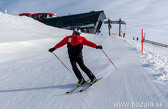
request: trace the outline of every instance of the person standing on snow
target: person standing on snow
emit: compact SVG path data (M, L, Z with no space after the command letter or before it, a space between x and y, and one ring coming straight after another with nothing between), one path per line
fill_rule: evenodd
M81 31L79 29L76 28L73 30L73 34L70 36L68 36L66 37L52 48L49 49L49 52L53 52L54 50L59 48L65 45L66 43L67 45L68 51L70 62L72 66L72 68L75 74L79 81L78 84L78 86L82 85L85 81L81 73L77 67L77 63L79 65L81 69L85 72L90 79L91 80L90 84L92 84L96 81L96 77L94 75L85 65L83 61L82 51L83 47L83 45L88 45L86 46L92 47L98 49L102 49L102 46L100 45L97 46L96 44L92 42L81 36L80 37Z

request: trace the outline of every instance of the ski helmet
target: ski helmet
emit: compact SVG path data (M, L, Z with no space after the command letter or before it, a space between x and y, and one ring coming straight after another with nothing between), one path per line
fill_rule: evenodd
M74 34L80 35L81 34L81 30L77 28L76 27L73 31L73 35Z

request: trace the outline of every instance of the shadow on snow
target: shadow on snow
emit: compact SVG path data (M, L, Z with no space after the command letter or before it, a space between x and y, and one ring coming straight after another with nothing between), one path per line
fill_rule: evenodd
M61 85L51 86L41 87L29 88L15 89L14 89L0 90L0 93L4 93L17 92L31 91L45 90L50 89L64 89L71 88L76 86L76 84L68 84L66 85Z

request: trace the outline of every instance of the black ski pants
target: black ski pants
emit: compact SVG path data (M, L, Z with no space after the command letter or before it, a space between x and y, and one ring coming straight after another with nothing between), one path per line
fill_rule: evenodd
M77 63L79 65L81 69L85 72L90 79L93 79L95 77L91 71L84 65L83 58L75 58L77 59L70 58L70 63L71 61L72 68L75 74L79 80L83 78L83 77L80 71L77 66Z

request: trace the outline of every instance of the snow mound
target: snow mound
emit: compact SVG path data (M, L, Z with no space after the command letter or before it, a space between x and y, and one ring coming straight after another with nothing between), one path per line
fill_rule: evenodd
M166 83L168 84L168 52L166 52L168 49L168 48L162 47L156 46L158 45L153 45L145 43L144 44L144 53L145 54L141 55L143 62L144 66L148 68L152 68L154 71L154 76L157 82ZM140 51L141 51L141 42L129 39L127 39L125 40L133 46Z
M22 41L31 40L47 38L54 38L63 36L71 33L71 31L67 30L66 31L58 28L55 28L50 26L46 26L46 25L35 20L31 18L24 16L14 16L6 14L0 13L0 31L1 29L0 36L0 42L5 42ZM50 35L49 33L50 31Z

